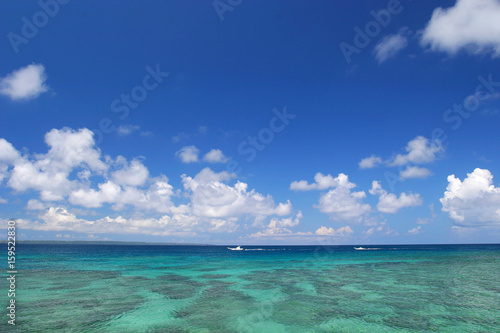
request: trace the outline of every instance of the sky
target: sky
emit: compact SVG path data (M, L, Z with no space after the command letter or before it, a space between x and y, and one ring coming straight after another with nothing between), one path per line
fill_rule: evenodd
M498 243L500 239L500 14L500 0L414 1L249 1L245 0L76 2L67 0L13 1L0 2L0 122L0 220L6 231L8 219L16 219L17 240L80 240L223 244L377 244Z

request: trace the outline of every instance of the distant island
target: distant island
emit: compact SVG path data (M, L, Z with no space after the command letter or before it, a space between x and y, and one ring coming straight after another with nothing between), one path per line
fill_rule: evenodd
M172 243L150 242L138 242L116 241L71 241L49 240L17 240L16 243L19 244L76 244L87 245L85 244L92 245L167 245L174 246L172 245L183 246L217 246L212 244L185 243ZM5 244L8 242L5 240L1 240L0 243Z

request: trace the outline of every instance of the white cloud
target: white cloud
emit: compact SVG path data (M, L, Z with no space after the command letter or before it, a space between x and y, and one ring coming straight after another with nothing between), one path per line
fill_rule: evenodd
M359 168L362 169L372 168L382 163L388 166L402 166L409 165L405 170L401 170L399 175L402 179L413 178L425 178L431 175L431 171L425 168L415 166L414 165L431 163L437 159L439 155L445 151L441 141L437 139L430 140L422 136L418 136L408 142L405 148L406 154L398 154L384 161L379 157L375 155L362 159L359 163Z
M51 207L41 212L39 219L33 220L17 220L17 224L20 228L25 229L49 231L66 231L88 233L92 235L103 233L128 234L141 234L159 236L183 236L192 237L199 234L227 232L228 233L233 232L239 227L235 219L207 219L199 218L190 214L180 213L172 213L172 215L164 215L158 218L141 218L135 217L129 218L125 218L121 216L113 217L106 216L95 220L88 220L77 217L74 213L63 207Z
M174 195L173 187L168 183L167 177L158 177L150 180L151 184L149 188L145 189L141 189L130 186L121 186L108 179L108 182L97 184L98 190L88 187L82 187L71 192L68 199L71 204L78 205L88 208L96 208L100 207L104 204L111 204L114 210L121 210L129 206L144 210L149 210L164 213L184 212L188 211L187 207L183 205L176 207L172 203L171 199Z
M20 156L19 152L13 147L11 143L2 138L0 138L0 162L9 162L11 163L18 159Z
M45 140L50 149L46 154L36 154L22 157L6 140L0 140L0 160L13 166L7 185L19 192L34 190L40 192L40 200L45 201L62 201L67 199L70 203L88 208L96 208L106 204L112 205L114 209L120 210L130 206L140 209L151 210L164 213L183 208L173 206L171 198L174 194L172 186L168 184L166 177L150 178L148 170L139 160L135 159L128 163L126 159L120 156L114 161L108 157L103 162L99 149L95 147L91 131L83 129L77 131L66 128L59 130L52 130L46 134ZM41 209L46 206L35 199L28 201L27 209ZM97 184L96 188L92 188L90 179L94 176L100 176L106 180ZM4 168L0 166L0 176L9 176ZM147 184L150 186L146 189L136 188ZM76 175L77 179L69 179L72 174Z
M11 143L7 142L4 138L0 138L0 185L4 178L9 176L8 170L8 166L13 163L20 158L19 152L13 147Z
M293 219L292 217L279 219L277 218L275 218L271 219L271 222L276 221L276 225L282 226L285 227L293 227L298 225L303 216L302 212L299 210L295 218Z
M390 228L388 224L385 222L380 222L366 231L363 231L363 235L370 236L376 233L380 234L384 236L396 236L400 234L395 230Z
M40 192L42 200L46 201L61 200L67 195L76 184L68 179L70 172L77 167L82 167L87 168L99 174L103 174L109 167L100 158L100 151L96 148L92 137L93 133L87 129L81 129L77 131L66 128L60 130L54 129L47 133L45 137L45 141L50 148L46 154L38 154L33 156L33 158L26 157L20 158L10 163L13 167L8 184L11 188L21 192L32 189Z
M273 218L264 230L258 232L250 235L250 236L255 238L264 237L276 238L287 237L317 237L321 236L338 237L346 237L351 235L353 231L349 226L341 227L335 230L334 228L330 228L323 226L319 228L314 232L309 231L307 232L294 232L288 228L298 226L300 219L304 218L300 210L294 219L290 218L283 219Z
M380 157L373 155L372 156L362 159L358 164L360 169L364 169L373 168L382 163L382 159Z
M186 146L177 151L175 155L179 157L183 163L188 163L199 162L198 157L199 151L195 146L191 145L192 146Z
M405 35L406 29L402 29L398 34L394 34L386 36L376 45L374 50L376 59L380 63L382 63L388 59L393 57L408 45L408 41Z
M134 132L139 130L140 128L140 126L136 125L122 125L117 128L117 133L120 135L124 136L132 134Z
M7 202L7 200L6 200L1 197L0 198L0 204L6 204Z
M398 154L392 159L388 163L389 165L394 166L398 166L405 165L410 163L415 164L423 164L432 162L436 159L436 155L444 151L441 141L437 139L430 141L426 138L421 136L419 136L409 142L405 148L408 154Z
M181 214L177 214L171 217L167 215L157 218L135 218L127 219L120 216L113 218L107 216L103 218L95 220L86 220L77 217L66 209L62 207L49 207L40 217L40 221L23 221L17 223L22 227L33 230L56 231L62 231L66 230L75 232L96 233L140 234L144 234L160 236L174 235L175 236L191 236L196 234L196 230L199 226L199 221L192 217Z
M280 236L290 236L295 235L289 228L298 225L303 216L301 211L299 211L294 219L290 218L283 219L273 218L264 230L250 235L252 237L259 237Z
M46 77L44 65L39 64L32 64L14 71L6 76L7 77L0 78L0 93L7 96L13 100L31 99L37 97L42 93L47 91L49 86L45 85Z
M330 228L323 226L322 226L315 231L316 236L317 235L326 236L345 236L349 235L353 233L353 230L348 226L343 227L339 228L336 231L335 229L330 227Z
M432 175L432 173L429 169L421 167L415 166L409 166L404 170L400 171L400 176L402 179L417 178L426 178L431 175Z
M225 183L236 176L226 172L216 173L206 168L193 178L183 175L183 184L190 202L176 206L171 202L176 193L166 177L150 178L148 169L137 158L129 162L123 157L119 155L116 160L106 157L105 162L101 160L100 151L95 147L91 132L86 129L75 131L67 129L49 131L45 138L50 148L46 154L38 154L22 157L6 140L0 141L0 157L3 164L13 166L7 185L17 191L35 190L40 192L41 202L35 199L27 203L27 209L38 210L45 207L44 201L67 201L71 204L89 208L99 208L108 203L114 210L122 210L128 207L170 214L192 214L196 217L211 218L214 226L221 225L216 219L225 219L225 226L234 219L243 216L251 216L255 218L263 218L275 215L282 216L291 214L291 202L275 204L270 195L265 196L253 190L247 192L247 184L238 182L232 186ZM8 176L7 169L1 168L2 173ZM99 176L102 181L97 182L94 176ZM75 175L75 179L70 179L70 175Z
M456 54L459 50L464 49L470 53L479 53L492 52L494 56L500 56L500 2L496 0L457 0L456 4L452 7L444 9L440 7L435 9L429 22L423 32L421 42L423 46L430 45L432 50L446 52L452 55Z
M8 177L9 173L8 172L8 165L0 162L0 184L2 183L4 178Z
M15 164L12 170L10 178L7 184L16 191L23 192L31 189L40 192L41 199L45 201L62 200L67 193L71 190L73 183L67 179L68 175L68 171L51 169L46 167L47 165L38 161L32 162L26 159L22 159Z
M49 207L47 205L35 199L31 199L27 202L26 209L29 210L42 210Z
M147 167L137 158L128 161L120 155L115 160L109 156L102 158L100 151L95 145L90 131L86 129L76 130L65 128L48 132L44 139L50 148L46 154L21 154L7 141L0 138L0 175L8 178L7 185L19 192L34 190L39 192L39 198L30 198L25 208L32 211L45 211L38 221L28 221L26 225L35 230L67 230L92 233L114 232L119 233L142 233L155 235L180 234L194 234L202 232L233 232L239 228L239 222L253 219L260 224L270 217L272 222L285 228L295 226L302 217L301 211L295 218L287 216L291 214L292 208L290 201L275 203L271 195L263 195L254 190L248 191L248 184L238 181L232 185L227 183L237 176L224 171L217 173L206 167L192 178L185 175L181 176L184 189L175 191L165 176L151 178ZM92 221L80 219L74 215L82 210L72 208L72 213L62 206L67 204L89 208L100 208L108 204L115 212L132 208L135 215L142 216L143 211L165 214L160 218L142 218L106 217ZM177 205L173 204L173 197L185 202ZM182 226L179 230L175 229L176 225ZM56 207L52 201L59 201ZM91 214L100 214L97 210ZM139 230L142 226L147 229ZM166 225L167 229L161 229Z
M86 189L82 188L71 192L69 196L69 202L75 205L79 205L88 208L94 208L101 207L103 203L115 203L122 191L121 187L111 181L108 181L105 183L98 184L99 191L89 188Z
M197 216L217 218L236 217L243 215L248 215L256 217L263 216L277 215L281 216L290 214L292 207L291 202L275 204L273 198L269 195L265 196L253 190L247 192L248 184L237 181L233 186L224 183L236 176L225 171L218 173L213 172L210 168L205 168L193 178L185 175L181 176L183 184L185 189L190 192L191 205L193 214Z
M67 171L83 164L87 165L92 171L101 172L106 171L108 167L100 158L101 152L95 145L93 138L93 132L85 128L76 131L69 128L64 128L60 130L54 129L45 135L45 141L50 148L46 156L42 159L43 163L47 163L52 162L53 168Z
M339 178L335 178L329 174L324 176L322 173L317 173L314 178L316 183L309 184L306 180L294 181L290 184L290 190L298 191L319 190L324 190L329 188L338 186L339 182Z
M380 182L376 181L372 181L372 187L369 191L370 194L379 196L379 201L377 205L378 211L385 213L395 213L402 208L406 207L417 206L421 205L423 201L421 199L419 194L408 193L400 193L399 199L394 193L389 193L381 187Z
M489 170L477 168L471 173L467 174L467 177L462 181L453 175L448 176L448 185L443 197L439 200L442 204L442 210L448 213L450 217L457 226L463 227L500 226L500 188L493 185L493 176Z
M422 232L423 232L421 226L420 226L413 228L409 230L408 229L408 234L412 235L416 235Z
M228 161L230 159L226 157L221 150L217 149L213 149L204 155L203 160L204 161L210 163L224 163Z
M111 177L115 183L120 185L137 186L141 186L146 182L149 177L149 172L147 168L138 160L134 159L128 164L124 161L125 164L122 168L111 173ZM120 159L124 160L124 158Z
M311 184L304 180L299 180L301 181L293 181L290 185L290 190L299 191L306 191L316 189L316 185L317 186L315 183Z
M320 197L318 205L316 206L320 211L329 215L332 220L355 220L360 221L363 215L369 212L371 209L370 205L361 203L366 196L365 191L351 192L352 187L353 188L357 186L353 183L349 182L348 176L342 173L340 173L337 178L335 178L336 187Z

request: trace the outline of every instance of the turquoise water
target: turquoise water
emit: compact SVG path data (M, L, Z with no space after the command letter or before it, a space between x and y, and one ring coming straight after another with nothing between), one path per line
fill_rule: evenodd
M1 327L8 332L391 332L500 332L500 245L376 246L379 250L356 251L350 246L312 247L301 246L265 247L244 247L249 251L230 251L226 247L206 246L77 245L19 244L17 250L16 305L16 327L9 326L5 315ZM7 294L2 292L4 306L8 304Z

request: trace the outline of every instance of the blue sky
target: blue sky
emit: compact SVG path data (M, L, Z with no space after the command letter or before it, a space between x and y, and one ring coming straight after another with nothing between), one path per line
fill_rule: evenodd
M188 4L184 1L106 2L92 7L87 3L57 0L34 2L5 1L0 4L0 11L10 14L1 20L0 73L0 219L18 218L18 238L34 240L109 240L227 244L377 244L498 242L500 236L499 129L500 113L500 4L497 0L424 2L414 1L365 1L361 4L332 1L200 1Z

